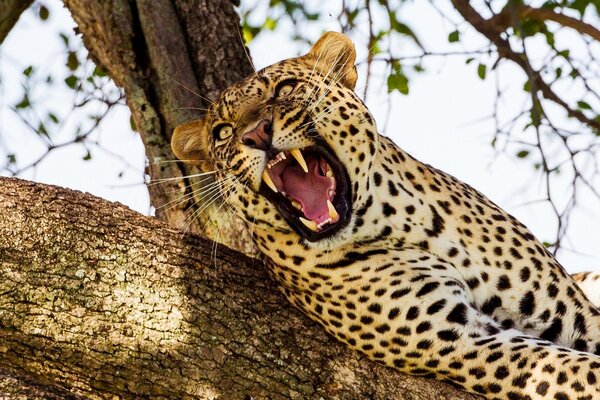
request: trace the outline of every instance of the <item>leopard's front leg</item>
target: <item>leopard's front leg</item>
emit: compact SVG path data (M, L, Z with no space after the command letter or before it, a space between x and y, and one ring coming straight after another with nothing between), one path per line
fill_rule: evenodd
M303 308L337 338L373 359L411 374L428 376L458 384L469 391L481 394L490 399L600 399L600 357L557 345L512 328L506 328L475 307L472 294L460 275L453 266L417 249L406 249L357 263L342 273L312 272L319 289L314 291L287 291L293 302Z

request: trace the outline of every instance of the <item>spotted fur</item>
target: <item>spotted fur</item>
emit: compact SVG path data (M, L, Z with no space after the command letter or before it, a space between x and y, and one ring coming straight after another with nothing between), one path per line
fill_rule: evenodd
M346 36L329 32L305 56L286 60L266 68L224 91L205 119L175 131L172 148L180 159L211 157L223 186L223 196L253 227L253 237L271 272L289 300L341 341L370 358L410 374L436 378L492 399L526 399L591 400L600 398L600 313L556 260L525 226L470 186L410 156L378 132L372 115L353 90L356 80L354 47ZM240 136L267 115L273 122L273 148L279 151L305 147L323 139L343 163L352 183L352 212L349 224L331 237L310 243L292 229L259 190L263 171L268 160L267 152L242 144ZM296 83L292 92L281 99L274 94L279 83L291 79ZM214 135L215 128L224 122L234 127L232 136L223 141Z

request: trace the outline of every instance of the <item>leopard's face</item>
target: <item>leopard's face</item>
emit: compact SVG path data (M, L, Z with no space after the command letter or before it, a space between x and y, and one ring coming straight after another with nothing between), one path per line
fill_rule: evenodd
M284 233L294 232L309 242L337 242L349 240L351 232L347 228L352 218L352 213L363 201L375 148L376 130L372 116L353 90L356 79L354 47L345 36L332 33L325 35L306 56L283 61L260 71L224 91L195 131L173 136L173 149L180 158L186 159L185 147L205 147L211 156L225 200L258 228L274 230Z

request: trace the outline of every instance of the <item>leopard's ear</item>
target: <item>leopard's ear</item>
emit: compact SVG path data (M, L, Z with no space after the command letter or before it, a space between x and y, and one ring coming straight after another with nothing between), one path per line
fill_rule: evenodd
M351 89L354 89L358 77L355 65L356 55L355 46L349 37L341 33L335 32L326 32L313 46L311 50L302 58L315 66L323 75L340 82Z
M204 119L200 119L176 127L171 138L171 148L176 157L186 163L198 166L206 165L209 159L207 151L207 134L205 131L205 123Z

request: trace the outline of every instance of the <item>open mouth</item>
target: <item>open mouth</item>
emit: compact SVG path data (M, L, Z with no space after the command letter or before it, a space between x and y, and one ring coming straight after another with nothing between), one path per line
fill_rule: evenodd
M309 241L316 241L331 236L349 223L351 208L349 178L345 169L332 151L325 144L318 144L301 149L294 149L279 153L269 160L262 176L262 183L260 192L277 207L280 213L294 230Z

